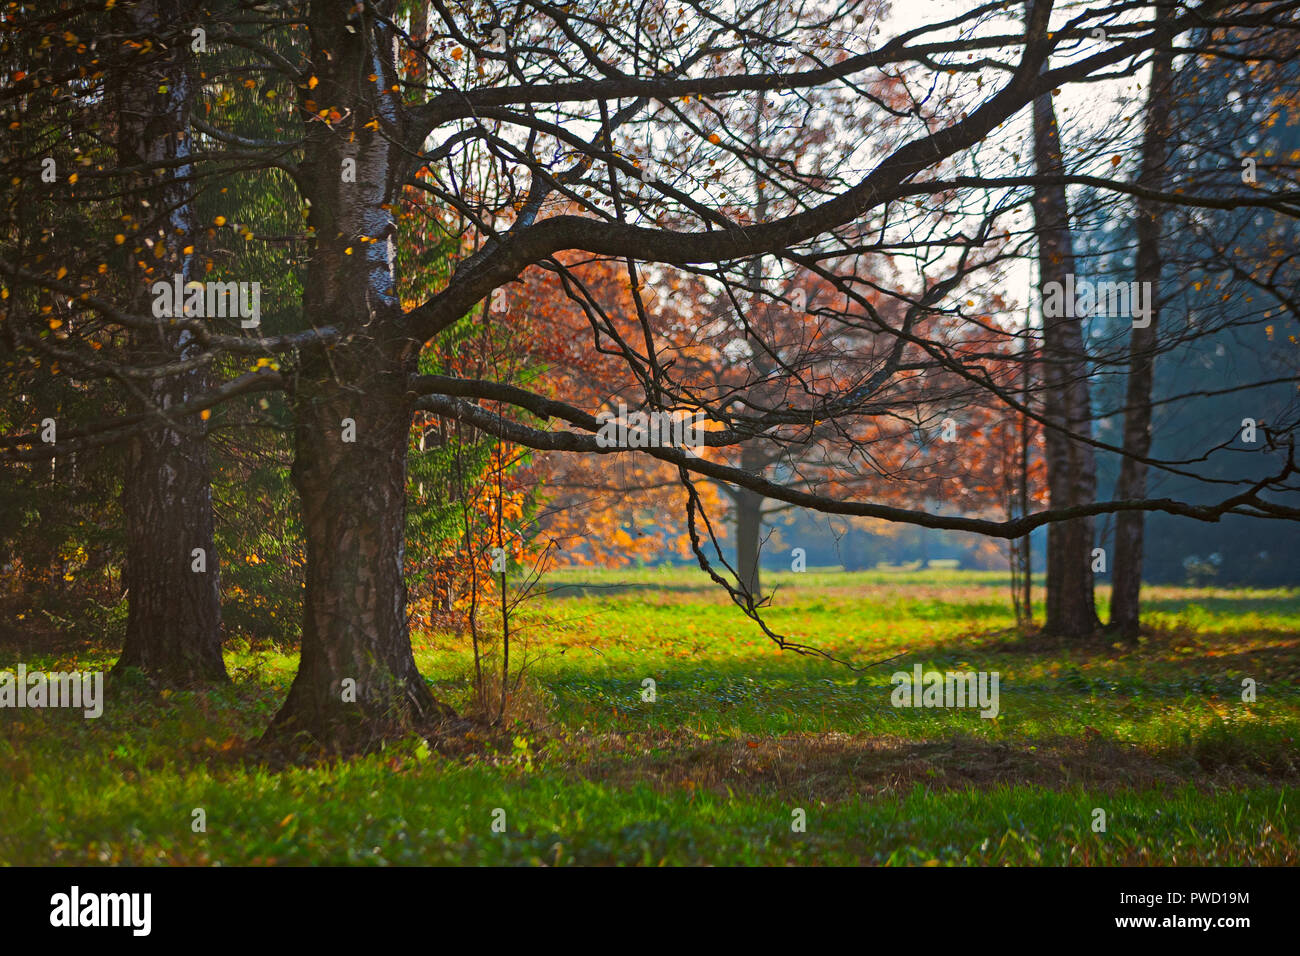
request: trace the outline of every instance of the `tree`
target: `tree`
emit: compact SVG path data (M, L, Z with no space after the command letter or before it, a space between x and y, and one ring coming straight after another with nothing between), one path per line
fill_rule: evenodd
M1073 302L1059 303L1055 309L1049 307L1050 298L1045 290L1043 295L1041 355L1044 415L1048 421L1045 440L1050 501L1052 508L1068 508L1088 504L1096 499L1096 472L1094 448L1089 444L1092 417L1081 318L1074 314ZM1040 179L1056 180L1036 185L1033 208L1039 247L1039 278L1041 288L1072 289L1076 272L1068 195L1061 179L1065 171L1056 116L1051 93L1041 93L1033 102L1033 136L1035 163ZM1093 589L1093 520L1087 516L1052 525L1048 532L1045 632L1070 636L1090 635L1099 628ZM1030 18L1041 0L1031 0Z
M155 310L156 322L132 332L130 347L131 362L157 366L175 359L182 371L154 374L144 381L131 406L136 413L157 418L159 424L128 437L123 495L127 551L124 581L130 601L125 643L116 668L138 667L169 686L228 679L221 653L219 561L214 539L210 464L204 420L170 421L169 410L204 391L207 377L202 366L187 368L201 349L191 332L171 330ZM135 68L116 71L112 111L116 119L120 169L141 171L126 180L123 220L136 227L135 237L146 245L155 276L180 276L183 285L200 274L192 243L196 220L187 159L194 146L189 117L193 90L188 45L174 40L159 54L150 54L145 42L193 19L198 5L184 0L145 0L118 10L113 23L127 41L143 43ZM150 314L149 280L128 267L123 303L136 314Z
M598 258L562 256L567 282L556 282L548 272L531 268L516 286L497 297L502 321L508 323L511 347L532 362L530 387L549 397L616 414L621 404L633 411L646 409L645 389L629 381L618 345L639 333L637 306L625 262ZM544 546L554 545L548 559L557 565L599 564L614 567L676 553L685 559L690 552L681 515L683 495L676 469L664 462L638 457L582 457L555 452L538 454L528 468L544 499L536 531ZM661 287L644 277L638 292L646 316L660 336L675 333L677 361L697 361L700 350L694 332L705 309L700 282L674 281ZM585 310L598 302L601 314L594 329ZM699 489L712 509L718 502L711 485Z
M1037 513L999 520L836 495L833 482L811 485L747 471L727 457L753 439L787 431L881 436L966 395L1033 417L1069 448L1094 448L1075 332L1044 343L1045 395L1067 386L1069 404L1041 415L1019 399L1017 366L975 344L986 319L963 293L1005 260L1006 221L1028 188L1058 189L1087 178L1049 161L1031 175L991 173L984 161L1000 127L1061 86L1134 71L1160 39L1146 20L1122 26L1102 49L1051 66L1053 50L1085 39L1094 20L1121 14L1120 3L1056 23L1050 2L1034 3L1022 28L981 7L867 47L857 11L789 9L764 0L740 10L708 4L591 7L439 5L415 31L393 0L370 0L347 10L294 3L249 15L222 9L208 21L208 43L245 50L252 89L297 100L283 142L249 138L219 106L205 122L221 147L194 161L201 177L245 167L283 171L303 199L307 260L294 329L272 336L181 318L175 330L193 333L203 359L232 359L219 383L169 410L187 418L261 392L285 391L293 424L293 480L300 499L307 562L301 663L292 688L271 729L272 740L302 732L331 748L365 748L450 715L417 673L410 647L404 553L408 455L415 412L436 414L508 444L587 456L632 454L668 464L681 482L688 537L697 560L779 645L809 652L769 630L745 585L718 574L708 554L713 522L694 483L701 478L744 489L764 499L839 514L1017 539L1038 527L1128 510L1162 511L1208 521L1232 514L1300 517L1270 497L1288 485L1294 469L1285 461L1264 482L1205 505L1170 499L1096 503L1086 489ZM603 447L593 411L514 382L420 370L421 352L532 268L545 270L583 303L596 347L610 347L651 409L694 409L711 419L704 450ZM785 292L753 284L752 275L800 269L831 289L822 339L762 343L777 370L735 396L717 388L705 366L676 356L681 329L662 336L635 295L636 334L624 336L587 294L564 257L626 262L634 290L645 267L704 278L750 315ZM796 97L829 87L881 120L857 125L815 170L803 165L796 145L771 154L751 136L753 93ZM40 290L72 289L75 313L115 327L138 325L139 316L79 262L67 283L46 264L6 259L0 271L23 295L7 320L29 331L40 321L26 303ZM400 253L415 231L423 238L440 227L459 245L452 274L409 267ZM88 446L125 437L141 422L124 416L75 428L68 440ZM638 148L670 141L688 165L652 174L632 162ZM737 214L757 176L781 199L757 222ZM0 445L23 461L46 453L28 432ZM1167 204L1222 206L1223 196L1211 192L1158 196ZM1281 5L1264 4L1249 17L1283 23ZM1259 206L1290 213L1282 193L1258 196ZM916 265L919 279L885 284L901 264ZM257 371L239 371L233 356L268 356ZM84 366L87 343L79 335L63 348ZM881 91L865 81L887 71L900 79ZM1126 181L1092 176L1108 191L1131 190ZM1181 11L1173 30L1213 14ZM954 384L935 394L921 384L932 376ZM850 370L822 376L823 357ZM106 183L131 175L121 167L104 170ZM931 95L950 82L962 96ZM210 236L215 253L234 237ZM848 345L881 342L862 355Z
M1131 332L1123 437L1124 452L1115 492L1117 499L1139 499L1146 496L1147 460L1151 446L1152 392L1155 354L1160 314L1158 294L1161 289L1161 256L1163 209L1161 203L1139 198L1136 204L1136 253L1135 280L1156 292L1141 323L1135 322ZM1166 184L1172 132L1172 49L1164 42L1153 52L1145 119L1145 129L1138 185L1148 190L1161 190ZM1122 512L1116 515L1112 593L1109 626L1126 636L1136 636L1140 623L1140 596L1143 559L1144 516L1139 512ZM1156 30L1163 35L1172 13L1167 7L1156 7Z

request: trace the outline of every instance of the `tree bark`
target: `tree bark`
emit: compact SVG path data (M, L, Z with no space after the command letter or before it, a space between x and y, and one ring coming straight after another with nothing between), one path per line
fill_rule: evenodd
M737 569L740 583L757 605L762 599L760 557L761 552L764 497L748 489L735 487L732 496L736 511ZM753 474L762 476L770 463L769 456L756 440L750 440L741 449L741 468ZM759 382L766 381L772 367L771 360L760 339L746 331L751 348L749 360ZM755 222L764 221L768 215L768 202L763 178L756 170L754 181ZM752 142L756 146L763 141L762 122L765 109L765 95L761 91L756 93L752 130ZM746 271L751 286L757 288L762 286L762 260L754 257L747 266Z
M1145 498L1147 491L1147 465L1139 459L1147 457L1151 446L1152 388L1159 313L1158 304L1162 268L1161 251L1162 204L1140 199L1136 205L1136 236L1135 279L1151 288L1149 325L1132 328L1122 442L1124 451L1114 496L1119 500ZM1114 560L1112 568L1113 587L1110 608L1110 627L1126 637L1135 637L1140 631L1140 597L1144 544L1144 512L1118 512L1116 523ZM1154 52L1146 115L1146 123L1139 186L1158 190L1164 186L1170 153L1172 54L1167 42ZM1157 29L1166 35L1170 11L1164 7L1156 7Z
M763 496L747 489L738 488L733 497L736 513L737 553L737 568L740 581L757 603L761 598L761 577L760 560Z
M1055 426L1044 430L1050 503L1053 509L1094 502L1096 489L1095 455L1091 446L1064 434L1058 427L1083 438L1091 438L1091 410L1081 320L1065 309L1060 317L1043 317L1043 371L1044 417ZM1090 518L1054 523L1048 529L1045 632L1066 636L1092 635L1100 626L1095 607L1092 555L1095 522ZM1040 260L1040 283L1064 282L1075 270L1067 193L1063 185L1036 185L1033 205ZM1058 176L1064 173L1057 122L1050 94L1043 94L1033 104L1035 162L1040 175Z
M301 660L291 692L273 724L274 733L305 732L332 750L365 750L385 738L410 731L451 712L435 701L415 665L410 645L404 563L406 459L411 413L406 384L407 365L376 341L347 349L316 349L303 357L293 402L295 421L293 479L301 501L307 568Z
M125 644L115 668L139 667L160 683L174 687L228 679L221 653L219 566L215 545L206 426L194 417L139 432L127 442L123 495L127 561L123 577L129 602ZM165 55L123 78L117 91L118 153L123 166L170 162L186 157L191 149L189 47L185 42L173 42ZM134 182L123 205L139 230L136 240L152 239L161 247L151 279L193 278L194 256L182 251L192 241L195 219L189 165L169 166L161 180L146 174ZM118 18L131 33L163 33L193 18L194 5L188 0L146 0L124 9ZM155 328L131 334L132 361L143 365L190 357L197 346L188 332L173 332L160 320ZM149 380L131 401L135 412L172 407L203 391L206 373L199 370ZM136 314L153 315L145 277L129 274L135 285L130 294ZM202 570L196 571L196 549L202 552Z
M410 646L405 576L406 472L413 399L407 387L422 343L409 338L396 292L395 210L405 178L404 159L388 131L364 128L370 116L395 122L396 113L385 100L396 81L396 38L392 28L377 19L348 21L327 5L313 5L310 20L313 68L320 86L305 95L347 112L353 127L341 131L312 123L302 169L316 242L308 267L303 303L306 316L324 316L347 333L341 342L302 352L292 387L295 457L292 475L301 500L307 567L301 661L291 691L268 731L271 740L304 733L331 751L363 751L453 713L433 696L416 667ZM345 158L355 160L355 182L341 174Z

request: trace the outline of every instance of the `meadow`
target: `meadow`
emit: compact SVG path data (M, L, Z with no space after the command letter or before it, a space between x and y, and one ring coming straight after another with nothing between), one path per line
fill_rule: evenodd
M818 571L767 575L776 596L764 616L774 630L860 667L779 650L695 569L555 571L516 615L510 657L524 668L504 723L432 743L415 737L363 758L302 765L273 765L253 745L287 692L297 661L293 650L234 641L225 648L232 686L193 692L156 692L141 680L114 679L101 719L53 711L0 711L0 864L902 864L1187 865L1296 864L1300 852L1300 591L1151 587L1144 592L1147 633L1138 643L1044 641L1016 634L1004 574L947 570ZM988 720L972 709L892 707L890 675L919 663L927 670L999 672L1000 713ZM416 659L437 695L463 710L471 699L470 635L433 629L414 633ZM53 652L26 651L28 670L108 669L117 648L84 643L84 633ZM1244 680L1254 681L1255 701L1243 701Z

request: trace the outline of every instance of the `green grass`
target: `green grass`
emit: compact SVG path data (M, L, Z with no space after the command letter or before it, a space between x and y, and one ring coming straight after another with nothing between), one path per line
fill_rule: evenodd
M266 647L227 647L233 687L158 696L139 683L117 684L99 721L60 711L0 710L0 863L739 864L1295 864L1300 830L1300 592L1154 588L1146 592L1150 633L1136 645L1026 643L1013 636L1004 575L951 570L770 575L776 598L765 617L775 631L861 665L900 655L895 662L856 671L827 660L780 651L696 571L650 570L556 572L520 615L511 659L528 661L516 725L447 756L412 739L362 759L272 771L244 746L265 727L292 679L297 656ZM999 671L1000 714L983 720L975 710L893 708L889 676L918 662L928 669ZM417 660L438 694L460 707L469 701L469 637L433 632L415 634ZM94 647L74 655L25 656L28 669L106 669L114 654ZM1242 679L1257 681L1257 701L1242 702ZM206 812L206 833L191 830L194 808ZM655 702L642 701L643 679L656 681ZM791 832L796 808L806 815L806 832ZM1106 811L1106 832L1091 829L1097 808ZM495 809L505 810L505 833L491 828Z

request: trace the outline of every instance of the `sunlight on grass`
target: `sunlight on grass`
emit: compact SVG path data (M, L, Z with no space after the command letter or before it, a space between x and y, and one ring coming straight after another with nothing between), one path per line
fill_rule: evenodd
M244 755L288 691L297 655L245 644L226 648L232 688L157 695L140 681L117 682L99 721L56 711L5 711L0 717L0 863L556 863L1189 864L1294 863L1300 819L1296 740L1300 738L1300 593L1150 588L1149 632L1138 645L1035 647L1015 638L1003 577L992 573L877 571L771 575L776 596L767 618L775 630L860 665L898 655L897 661L860 670L778 649L695 570L561 571L546 580L550 593L522 611L511 658L526 661L525 687L544 718L519 724L465 756L446 757L414 740L365 759L274 772ZM928 669L1000 672L1000 713L988 721L972 710L894 708L889 674L917 663ZM423 631L413 636L418 662L437 693L460 707L469 699L469 637ZM109 667L113 654L81 652L78 668ZM27 665L59 670L74 661L52 655ZM1108 832L1091 832L1092 810L1108 813ZM795 808L807 811L807 833L790 831ZM490 831L493 809L506 810L507 832ZM1258 682L1255 703L1240 700L1245 677ZM195 808L206 811L206 833L190 828ZM655 681L655 701L641 699L644 679Z

